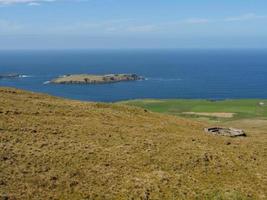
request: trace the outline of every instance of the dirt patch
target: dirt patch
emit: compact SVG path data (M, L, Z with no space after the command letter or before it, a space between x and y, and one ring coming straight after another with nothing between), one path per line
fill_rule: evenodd
M205 116L209 117L213 117L226 118L230 118L234 117L235 113L231 113L219 112L210 113L204 112L184 112L181 114L192 115Z

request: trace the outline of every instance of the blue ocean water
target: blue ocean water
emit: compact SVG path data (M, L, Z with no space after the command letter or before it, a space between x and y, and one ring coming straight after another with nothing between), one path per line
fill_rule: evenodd
M0 51L0 74L5 73L19 73L27 76L14 79L0 79L0 86L6 86L19 88L73 99L110 102L129 99L150 98L193 98L216 99L255 98L267 98L267 50L252 49L248 50L229 49L217 50L208 50L170 49L168 50L76 50L22 51ZM43 84L48 81L60 75L69 74L73 73L85 73L96 74L119 73L134 73L146 77L146 80L133 82L123 82L111 84L93 85L65 85Z

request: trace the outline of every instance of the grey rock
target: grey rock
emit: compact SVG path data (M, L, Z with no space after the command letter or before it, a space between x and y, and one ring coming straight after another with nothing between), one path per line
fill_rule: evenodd
M230 128L214 127L209 127L211 128L206 128L203 130L207 133L220 136L222 136L237 137L241 136L246 137L246 133L243 130L239 129Z

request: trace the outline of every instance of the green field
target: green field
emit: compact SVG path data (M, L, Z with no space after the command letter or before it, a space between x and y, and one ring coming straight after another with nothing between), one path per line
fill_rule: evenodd
M258 118L256 119L267 119L267 100L257 99L250 99L228 100L219 101L201 100L175 99L158 100L154 99L145 99L143 100L134 100L119 102L124 104L137 106L155 112L166 113L179 116L187 117L202 118L204 117L210 119L222 118L225 120ZM226 117L214 116L213 113L218 113L223 115L229 114L229 113L234 115L231 117ZM205 113L205 116L204 116L200 113ZM193 114L187 112L194 112ZM211 114L211 116L207 115Z

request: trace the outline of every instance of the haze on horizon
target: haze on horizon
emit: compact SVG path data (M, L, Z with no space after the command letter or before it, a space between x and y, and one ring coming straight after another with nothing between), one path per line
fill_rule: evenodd
M190 0L184 1L162 0L148 0L144 1L138 0L134 1L130 0L0 0L0 49L57 49L110 48L267 48L267 0L204 0L200 1Z

